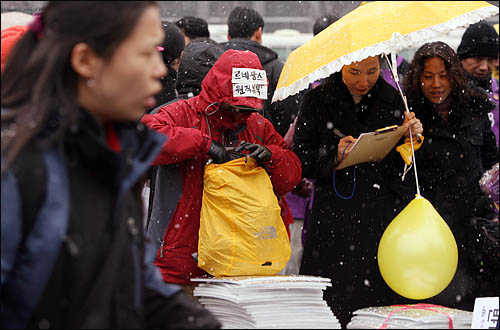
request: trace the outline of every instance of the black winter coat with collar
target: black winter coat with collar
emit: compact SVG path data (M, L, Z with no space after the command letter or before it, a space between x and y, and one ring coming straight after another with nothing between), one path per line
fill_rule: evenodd
M490 276L492 269L483 269L482 255L477 255L473 248L478 234L471 221L475 217L493 219L493 212L488 199L480 190L479 181L483 173L498 162L498 149L487 113L494 107L486 95L478 94L463 104L452 99L448 121L443 120L441 116L429 102L422 100L410 104L416 115L422 122L424 129L424 144L415 154L420 187L422 196L428 199L452 230L458 247L459 259L457 271L450 285L440 294L429 300L429 302L472 311L475 297L486 296L499 296L498 286L494 284L494 277Z
M356 106L347 88L342 81L340 73L335 73L320 86L305 93L301 106L294 136L294 151L301 159L304 177L316 179L313 209L305 244L300 273L332 278L332 287L324 291L326 300L344 328L356 309L370 306L402 303L405 299L395 294L384 282L379 272L376 258L378 243L387 225L414 196L416 192L415 183L403 183L400 176L404 166L403 158L393 149L380 163L366 163L335 171L335 186L340 195L349 196L354 189L352 199L343 199L337 196L333 186L334 160L340 138L333 133L334 127L344 134L357 138L360 133L372 131L390 125L401 125L404 120L404 106L398 92L381 78Z
M136 123L114 124L117 134L127 137L120 140L123 153L116 153L110 149L106 141L105 132L88 112L81 110L78 130L67 133L64 143L70 199L68 227L65 240L46 286L29 323L28 328L41 327L44 323L52 328L92 327L115 328L140 328L146 326L167 326L167 318L151 311L169 300L140 282L147 276L138 272L134 267L135 258L141 261L145 258L145 238L142 232L142 210L136 186L123 192L122 182L131 178L133 160L142 157L151 159L157 151L160 142L152 139L153 132ZM143 291L136 297L138 288ZM131 247L136 245L138 254ZM169 291L176 292L172 286Z
M113 124L122 152L114 152L106 140L106 132L87 111L81 109L78 127L67 131L63 141L48 148L41 148L34 139L18 156L2 179L2 190L10 193L2 195L2 253L1 322L2 328L170 328L172 329L221 327L211 314L183 292L180 287L164 283L153 263L155 252L142 231L142 203L139 193L139 178L153 160L165 139L160 135L135 122ZM50 122L43 134L50 131L57 122L57 118Z

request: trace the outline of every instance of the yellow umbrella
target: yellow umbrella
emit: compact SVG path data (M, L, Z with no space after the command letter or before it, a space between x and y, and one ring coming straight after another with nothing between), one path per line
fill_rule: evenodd
M495 15L499 13L499 8L484 1L377 1L362 5L341 18L313 38L308 42L295 50L289 55L281 73L277 88L272 99L274 103L309 87L310 83L339 71L345 65L362 60L368 57L388 53L394 54L404 48L422 44L428 40L447 33L458 27L466 26Z

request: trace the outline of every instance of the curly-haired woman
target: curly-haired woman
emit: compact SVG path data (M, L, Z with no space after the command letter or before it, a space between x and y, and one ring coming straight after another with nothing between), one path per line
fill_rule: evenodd
M451 283L442 293L431 299L433 303L472 311L475 297L486 296L498 296L498 290L485 274L486 269L481 269L480 256L471 257L470 248L466 241L471 217L480 217L489 218L492 211L485 196L480 191L479 180L484 172L497 162L498 150L488 117L488 113L494 105L488 100L488 96L468 83L458 57L452 48L442 42L433 42L422 45L416 52L404 81L404 86L410 107L425 127L423 145L415 155L422 195L430 201L450 227L455 237L459 250L459 262L457 272Z

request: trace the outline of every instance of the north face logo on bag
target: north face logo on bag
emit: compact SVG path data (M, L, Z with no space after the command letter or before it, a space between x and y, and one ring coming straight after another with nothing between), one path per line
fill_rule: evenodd
M260 240L265 240L270 239L277 238L277 234L276 229L274 226L270 226L268 227L264 227L263 226L262 231L254 233L255 238L259 239Z

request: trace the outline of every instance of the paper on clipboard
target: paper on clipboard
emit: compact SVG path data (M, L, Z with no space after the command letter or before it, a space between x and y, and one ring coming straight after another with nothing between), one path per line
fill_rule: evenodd
M341 169L358 164L368 162L375 162L384 159L387 155L395 146L407 130L407 128L403 126L398 126L367 133L362 133L358 138L356 142L353 146L350 152L339 164L335 169Z

